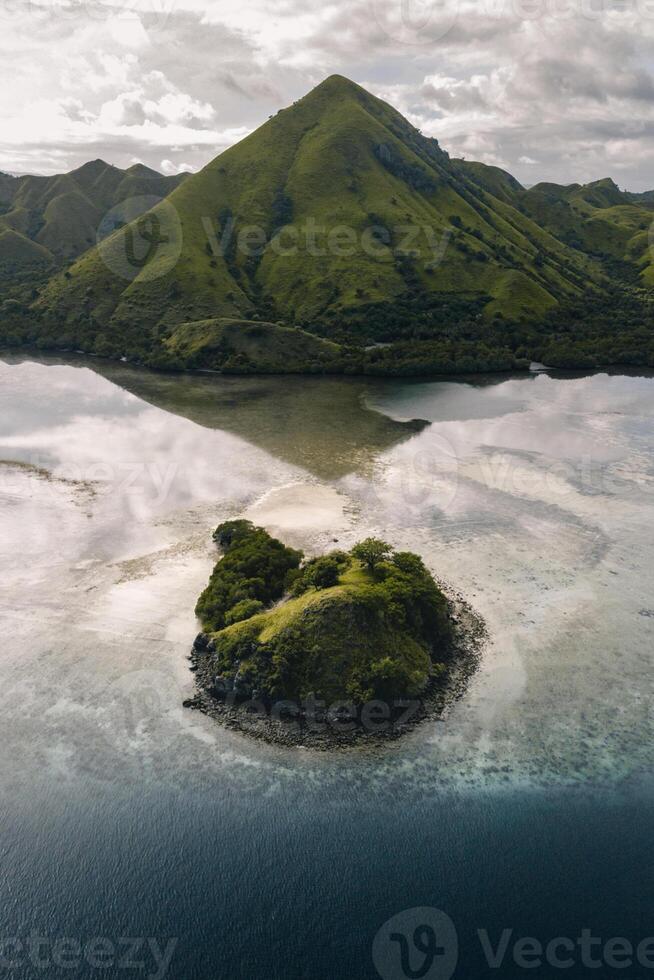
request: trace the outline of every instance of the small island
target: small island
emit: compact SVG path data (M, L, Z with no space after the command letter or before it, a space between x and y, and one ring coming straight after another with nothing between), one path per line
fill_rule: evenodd
M325 748L369 738L395 738L429 715L438 715L463 689L477 662L484 626L460 597L447 597L416 553L395 551L381 539L367 538L348 551L336 550L310 560L245 519L221 523L212 535L223 553L195 609L204 630L196 637L190 657L197 684L197 695L183 703L217 718L227 725L268 741Z

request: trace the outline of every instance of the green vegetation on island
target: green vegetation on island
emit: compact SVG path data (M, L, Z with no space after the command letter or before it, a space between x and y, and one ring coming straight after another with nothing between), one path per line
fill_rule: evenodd
M394 551L387 543L371 537L347 551L337 551L308 560L244 519L221 524L213 536L224 552L196 606L204 631L195 642L194 661L198 683L204 695L234 703L254 701L269 705L289 701L298 707L310 699L328 704L345 701L357 708L378 698L389 704L393 699L416 698L425 693L434 680L443 676L452 654L453 631L448 602L420 558L416 554Z
M205 628L211 631L222 629L226 624L249 617L242 614L243 603L258 603L257 611L282 596L291 572L297 569L302 557L301 553L285 546L262 528L254 527L248 520L227 521L218 526L213 536L215 541L224 550L224 557L216 564L208 585L197 602L196 613Z

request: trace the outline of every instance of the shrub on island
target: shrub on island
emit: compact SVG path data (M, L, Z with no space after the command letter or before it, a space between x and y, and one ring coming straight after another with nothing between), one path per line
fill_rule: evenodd
M303 553L287 547L264 530L245 520L223 522L214 533L214 539L224 551L224 556L216 565L206 588L197 602L196 613L207 631L219 630L229 624L246 618L283 595L290 571L298 569ZM255 608L252 602L259 602L260 606Z
M414 697L424 691L433 678L444 672L450 654L451 628L447 601L419 556L408 552L394 552L390 545L378 539L365 539L348 552L338 551L302 562L302 555L246 521L230 521L217 527L214 538L225 551L196 607L205 631L213 634L213 642L203 661L201 676L217 697L233 692L237 698L304 701L313 697L331 703L341 699L361 705L369 700ZM285 595L285 601L270 606Z

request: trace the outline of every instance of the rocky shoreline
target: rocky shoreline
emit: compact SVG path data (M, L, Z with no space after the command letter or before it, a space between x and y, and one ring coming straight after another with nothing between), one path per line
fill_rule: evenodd
M210 666L211 640L202 634L197 638L189 655L190 669L195 674L196 694L183 702L185 707L197 710L217 721L226 728L269 743L289 748L302 748L324 751L395 741L426 720L442 720L451 706L463 696L479 664L483 647L488 637L486 624L461 595L438 583L448 600L453 636L451 657L444 674L433 678L420 697L410 701L394 702L395 718L391 707L387 706L387 715L380 706L382 702L372 702L358 710L356 719L345 710L342 701L338 706L320 707L318 702L294 706L285 701L273 705L253 700L239 700L236 693L227 691L219 698L210 693L215 683Z

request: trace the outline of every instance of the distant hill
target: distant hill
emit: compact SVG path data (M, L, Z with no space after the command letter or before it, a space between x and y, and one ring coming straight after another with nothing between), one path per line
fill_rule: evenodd
M480 186L486 191L506 203L516 206L520 196L524 189L520 183L509 173L497 167L464 160L456 160L452 162L457 165L463 174Z
M500 169L466 161L458 161L459 166L490 193L512 205L567 245L597 260L616 260L632 266L634 277L644 285L654 286L654 256L650 247L650 229L654 220L654 192L634 193L621 191L610 177L585 184L560 185L553 183L539 183L525 190L511 175Z
M610 177L584 185L574 184L567 186L541 183L516 196L516 203L532 218L575 249L601 259L613 259L630 264L643 285L654 286L654 255L651 247L650 230L654 221L654 192L635 194L621 191Z
M185 175L166 177L140 164L123 170L96 159L69 173L49 177L28 175L16 177L0 173L0 265L16 269L32 263L46 265L76 258L96 243L98 228L106 212L127 199L136 197L163 198L179 184Z
M481 183L474 172L451 161L435 140L424 137L393 108L341 76L331 76L299 102L284 110L178 187L168 199L180 218L183 240L180 259L165 275L153 280L147 267L129 283L113 274L96 248L88 252L70 269L70 278L54 280L42 298L42 309L69 323L78 316L83 299L93 319L117 329L137 318L148 327L169 329L186 320L217 316L247 317L254 311L306 324L342 311L395 302L397 298L417 288L427 293L484 296L487 313L537 317L563 297L577 295L590 279L600 279L599 269ZM239 235L253 225L262 228L263 247L250 256L235 246ZM345 226L356 243L351 249L331 244ZM215 246L232 229L224 255ZM296 237L292 255L283 243L290 239L288 226ZM378 239L363 245L372 228ZM125 247L119 232L115 248ZM309 240L313 225L321 229Z
M503 169L450 158L435 139L427 138L393 108L345 78L335 74L193 175L167 179L139 164L124 172L97 160L58 178L1 178L0 259L43 270L51 258L63 267L54 275L41 273L40 293L27 275L7 295L0 338L50 348L80 349L164 367L186 366L239 371L313 369L384 374L500 370L545 358L569 366L602 363L654 363L649 288L654 286L654 263L650 240L654 194L627 194L608 179L585 185L538 184L527 189ZM100 220L119 200L131 202L102 226ZM146 212L138 203L149 194L160 200Z

